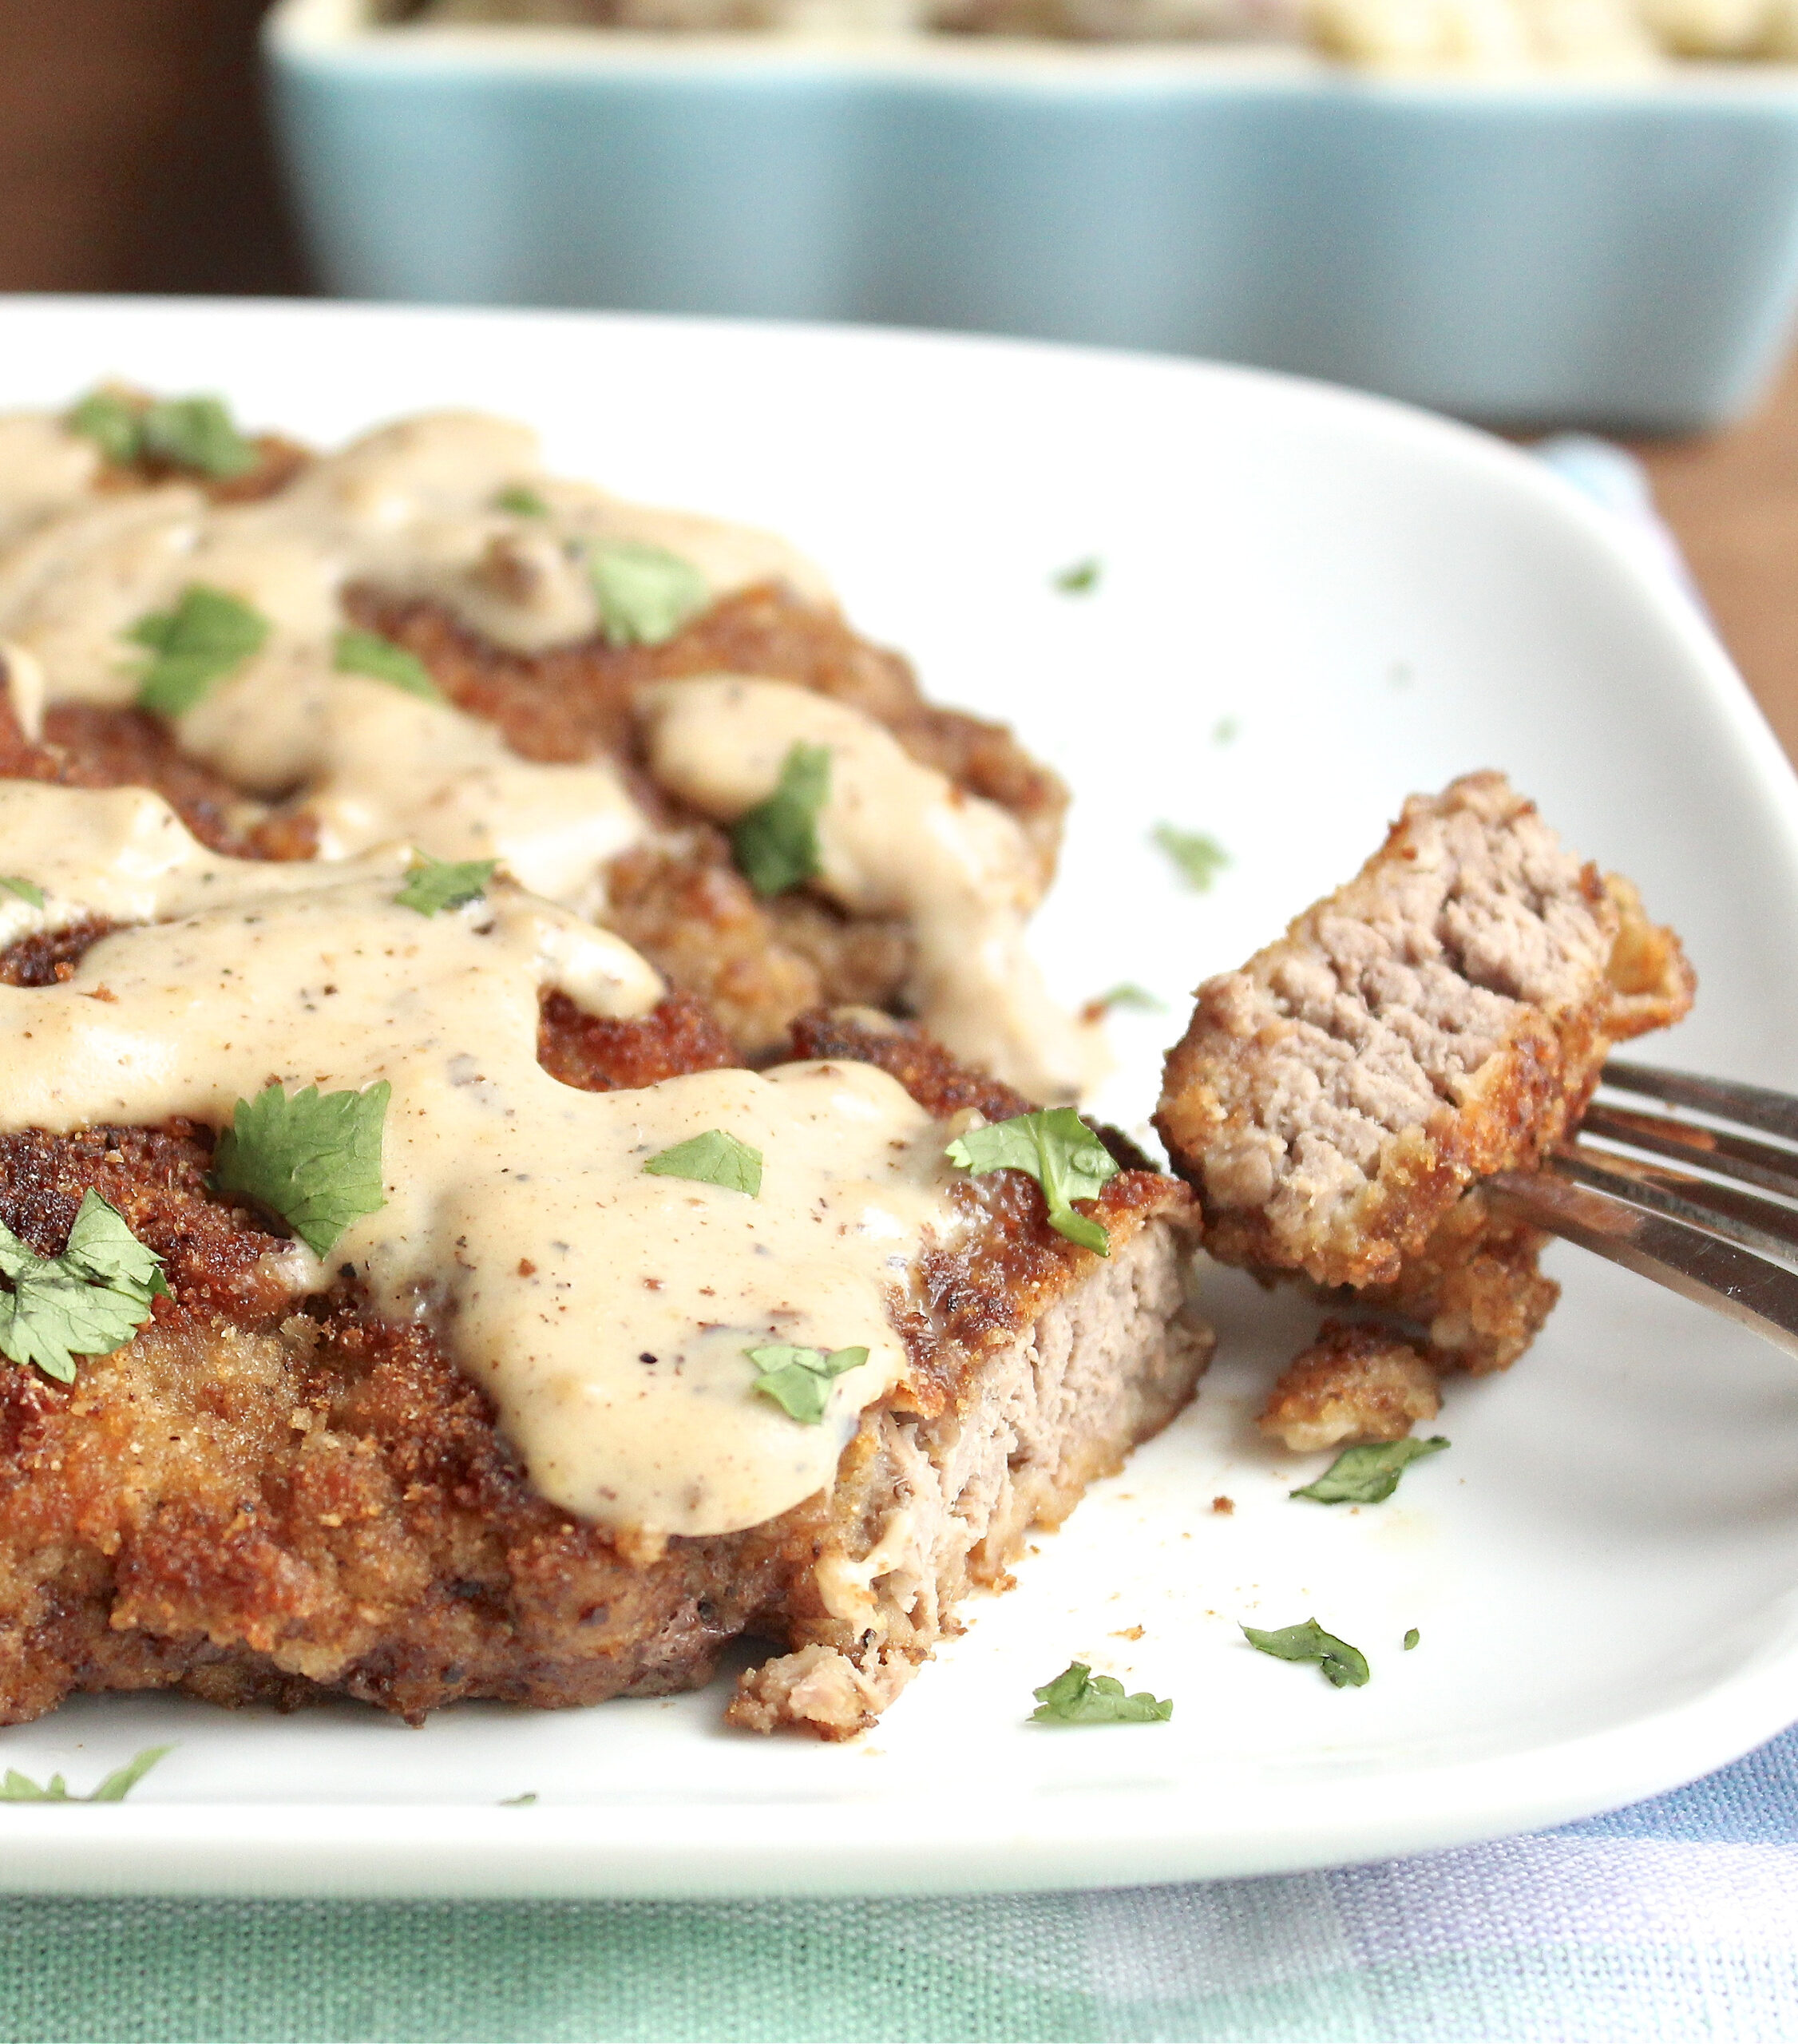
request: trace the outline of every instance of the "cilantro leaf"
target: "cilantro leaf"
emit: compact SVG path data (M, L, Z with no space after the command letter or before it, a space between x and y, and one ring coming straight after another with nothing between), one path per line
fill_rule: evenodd
M44 891L34 883L21 876L0 874L0 886L22 899L34 908L43 908L46 900Z
M378 634L347 628L338 632L334 644L334 666L336 671L372 677L427 701L441 703L446 699L422 660L410 652Z
M64 422L69 431L94 441L106 460L117 465L129 465L137 459L142 446L141 410L118 392L102 387L86 395L69 411Z
M495 509L527 517L545 517L550 514L550 505L534 489L522 485L509 486L498 492L492 501Z
M1088 1666L1075 1662L1053 1681L1032 1691L1039 1705L1032 1713L1032 1721L1073 1724L1165 1721L1171 1718L1174 1705L1171 1699L1157 1699L1149 1691L1126 1694L1121 1682L1109 1676L1094 1677Z
M130 1340L149 1315L147 1309L135 1300L64 1274L51 1266L18 1276L11 1292L0 1294L0 1353L63 1384L73 1382L76 1375L75 1357L110 1355Z
M481 897L497 867L497 860L455 862L438 860L420 853L394 901L430 917L442 909L458 908Z
M644 1163L643 1171L717 1186L754 1197L758 1196L762 1181L762 1152L727 1132L713 1128L661 1151Z
M175 1748L171 1744L142 1750L124 1765L107 1775L91 1794L85 1796L70 1796L61 1774L53 1775L42 1787L16 1770L9 1769L0 1783L0 1802L81 1802L92 1804L121 1801L148 1772Z
M1115 1008L1149 1012L1165 1012L1166 1002L1136 983L1121 983L1095 998L1087 1006L1101 1012Z
M519 1795L500 1800L497 1807L526 1807L535 1804L539 1800L537 1792L526 1792Z
M1209 834L1186 831L1166 822L1158 822L1150 832L1150 841L1167 856L1184 883L1194 892L1208 892L1218 873L1230 864L1229 855Z
M141 415L141 457L224 479L243 474L255 465L258 456L253 446L240 434L224 403L216 397L203 395L153 402Z
M219 1193L241 1196L280 1218L319 1257L327 1256L350 1224L384 1207L381 1140L391 1087L384 1079L362 1091L346 1090L322 1095L314 1084L290 1096L274 1081L251 1101L238 1100L231 1127L220 1134L215 1153L212 1185Z
M160 1259L133 1236L121 1214L92 1188L85 1191L62 1255L43 1258L0 1222L0 1272L13 1289L0 1293L0 1354L65 1384L74 1380L77 1357L109 1355L129 1341L151 1316L152 1299L168 1290Z
M817 875L822 866L815 822L830 792L830 757L828 747L798 742L791 746L782 764L777 786L767 798L739 818L730 832L733 859L758 895L766 898L786 892Z
M1289 1495L1325 1503L1368 1503L1382 1501L1392 1494L1405 1468L1414 1460L1446 1450L1451 1444L1440 1435L1425 1439L1404 1438L1394 1441L1362 1444L1344 1449L1325 1473L1310 1484L1293 1490Z
M1413 1627L1408 1630L1404 1636L1402 1644L1403 1650L1408 1652L1414 1650L1420 1644L1420 1634L1418 1628Z
M600 541L588 548L588 566L606 640L615 647L660 645L668 640L710 603L711 592L703 576L691 564L660 547L628 541Z
M970 1130L948 1146L945 1154L951 1163L976 1175L1003 1167L1021 1170L1036 1179L1046 1198L1050 1225L1066 1238L1103 1257L1109 1254L1109 1236L1102 1224L1072 1210L1073 1199L1095 1198L1120 1168L1071 1107L1025 1113L984 1127Z
M90 1188L85 1191L60 1262L69 1272L94 1285L104 1285L148 1309L152 1299L169 1293L160 1258L134 1237L122 1214L101 1194Z
M767 1345L744 1352L761 1373L753 1388L773 1399L793 1419L810 1424L821 1424L827 1405L832 1380L867 1362L870 1351L865 1346L844 1348L827 1353L818 1349L784 1345Z
M132 626L125 636L154 655L138 686L137 707L168 718L177 717L201 701L216 683L261 648L269 633L269 623L259 613L229 593L198 583L188 586L172 612L148 614Z
M1088 594L1097 587L1102 574L1102 563L1096 557L1089 557L1058 572L1051 578L1052 586L1062 594Z
M1353 1646L1321 1630L1315 1618L1275 1630L1263 1630L1245 1625L1240 1628L1256 1650L1287 1662L1317 1663L1326 1678L1337 1688L1364 1686L1371 1674L1365 1657Z

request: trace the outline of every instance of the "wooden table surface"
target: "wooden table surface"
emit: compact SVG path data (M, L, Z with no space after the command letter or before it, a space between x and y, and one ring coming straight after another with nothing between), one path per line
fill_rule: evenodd
M1724 638L1790 757L1798 761L1798 357L1795 357L1768 402L1745 424L1714 437L1680 442L1641 443L1635 448L1649 467L1661 513L1677 535Z

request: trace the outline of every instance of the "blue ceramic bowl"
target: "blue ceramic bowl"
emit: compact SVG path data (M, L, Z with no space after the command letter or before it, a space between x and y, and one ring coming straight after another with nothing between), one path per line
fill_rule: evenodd
M1721 423L1749 406L1776 366L1798 299L1798 72L1777 67L1685 67L1630 82L1447 83L1352 77L1295 52L1027 45L945 38L871 44L370 26L363 0L280 0L266 37L288 167L327 287L363 298L587 306L960 327L1210 355L1323 376L1499 424L1575 423L1653 432Z

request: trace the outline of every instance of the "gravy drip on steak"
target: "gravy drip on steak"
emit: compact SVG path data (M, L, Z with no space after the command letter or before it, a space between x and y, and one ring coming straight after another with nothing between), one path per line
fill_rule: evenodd
M46 892L42 910L9 893L0 904L0 942L93 919L144 918L92 944L68 979L50 988L0 987L5 1126L65 1133L97 1123L152 1127L178 1115L217 1128L270 1080L327 1091L390 1083L383 1136L384 1207L350 1226L330 1254L332 1270L351 1266L390 1317L426 1319L490 1397L537 1489L552 1503L647 1543L758 1525L828 1487L859 1412L897 1383L908 1360L892 1317L926 1246L957 1233L944 1126L874 1066L824 1060L756 1072L721 1068L603 1095L561 1084L537 1062L540 1002L552 990L599 1016L644 1016L662 996L659 978L620 940L502 880L464 908L427 917L395 901L404 849L338 866L231 862L200 849L156 796L0 782L0 871L30 877ZM800 1424L756 1389L746 1349L766 1343L869 1349L869 1361L837 1379L824 1424ZM658 1151L720 1128L762 1152L760 1197L643 1171ZM323 1289L327 1274L314 1264L300 1289Z
M906 1004L959 1060L989 1069L1035 1099L1075 1099L1102 1070L1101 1036L1055 1006L1025 944L1026 921L1042 892L1036 860L1015 818L996 804L962 794L944 775L911 759L888 731L861 713L788 683L719 676L659 684L642 698L649 762L658 782L717 820L731 822L771 794L793 745L823 746L830 754L829 795L817 818L820 891L853 914L906 917L914 932L914 962Z

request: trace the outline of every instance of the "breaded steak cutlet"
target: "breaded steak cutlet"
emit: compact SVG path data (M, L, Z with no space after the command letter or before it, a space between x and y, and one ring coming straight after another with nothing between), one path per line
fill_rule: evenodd
M1186 1189L1151 1172L1123 1171L1096 1203L1114 1246L1104 1262L1048 1229L1037 1186L1013 1172L969 1182L962 1196L979 1224L950 1252L927 1255L901 1322L914 1366L907 1383L862 1414L831 1490L761 1527L641 1551L549 1503L530 1487L485 1399L424 1325L384 1321L351 1282L298 1306L268 1273L279 1238L207 1189L208 1133L180 1126L0 1137L0 1218L44 1254L60 1250L85 1189L100 1190L164 1261L172 1291L137 1339L63 1386L0 1364L0 1722L31 1719L77 1690L176 1689L224 1704L265 1700L287 1707L346 1694L413 1719L460 1697L488 1697L549 1708L703 1685L724 1645L747 1634L786 1654L743 1676L732 1721L762 1731L786 1723L833 1738L861 1730L956 1622L954 1607L972 1586L1001 1584L1029 1527L1059 1523L1083 1491L1182 1407L1210 1351L1182 1291L1195 1218ZM675 995L645 1022L612 1025L546 1004L539 1054L566 1083L604 1090L720 1065L730 1054L687 996ZM910 1031L876 1035L822 1015L799 1026L794 1054L855 1056L887 1068L933 1114L1022 1106ZM10 972L41 980L45 968L13 956Z
M953 1606L1184 1403L1210 1350L1186 1295L1198 1206L1186 1188L1064 1119L1056 1137L1094 1196L1049 1206L1034 1175L953 1154L982 1124L1075 1092L1087 1040L1048 998L1020 934L1053 867L1064 791L1000 728L925 703L905 664L853 635L809 564L767 536L618 501L543 473L527 431L471 414L400 421L331 456L240 441L210 401L184 401L172 462L139 398L106 394L97 414L0 420L0 1720L30 1717L74 1690L173 1687L225 1701L357 1697L412 1718L463 1697L557 1705L693 1687L739 1636L781 1650L742 1681L735 1721L845 1737L865 1725L956 1622ZM107 1292L77 1240L89 1225L128 1233L133 1285Z
M1398 1436L1434 1410L1427 1369L1505 1368L1529 1345L1558 1293L1535 1268L1546 1236L1492 1212L1479 1182L1496 1171L1531 1168L1578 1121L1613 1044L1677 1020L1690 1006L1694 979L1673 933L1649 922L1631 883L1578 860L1499 774L1459 778L1438 797L1415 797L1356 879L1305 912L1242 969L1205 982L1186 1034L1168 1056L1156 1124L1178 1168L1200 1194L1210 1254L1265 1275L1294 1274L1412 1324L1421 1337L1413 1365L1337 1330L1303 1357L1276 1392L1263 1423L1295 1445Z

